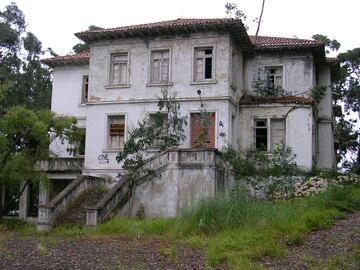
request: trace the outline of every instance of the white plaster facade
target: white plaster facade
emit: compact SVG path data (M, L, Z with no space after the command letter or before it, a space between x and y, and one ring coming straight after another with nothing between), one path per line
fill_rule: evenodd
M208 111L215 112L215 147L220 149L228 143L219 135L225 132L227 141L235 148L241 150L249 149L254 143L254 119L283 118L285 123L285 142L292 147L296 157L296 162L302 169L310 170L314 164L322 168L335 168L335 155L334 151L332 103L331 92L329 88L319 107L319 115L315 117L312 106L308 104L298 104L296 100L285 103L245 104L238 103L246 95L253 94L252 83L259 67L278 66L282 68L283 88L294 96L307 98L313 88L319 85L330 86L330 70L322 51L323 45L312 43L308 46L300 45L294 48L285 43L281 46L261 50L249 42L249 37L243 42L233 30L205 28L200 31L190 29L186 33L170 32L172 25L165 27L167 32L150 32L146 37L137 35L135 31L129 36L130 30L100 34L94 38L89 38L85 31L77 36L90 43L90 52L88 58L80 63L75 61L65 61L60 57L47 62L53 69L53 85L52 110L59 114L76 116L79 120L79 126L86 128L86 144L83 174L114 178L122 166L115 161L118 150L108 149L108 115L125 115L125 136L146 113L157 112L156 102L162 88L166 87L169 91L176 92L181 105L181 114L190 118L190 113L199 112L200 102L196 90L201 90L201 97ZM152 50L169 49L169 81L164 85L150 85L150 58ZM199 48L212 48L212 79L200 82L194 81L194 49ZM120 86L109 86L109 80L111 55L115 53L124 53L128 56L127 71L127 84ZM89 75L88 102L82 103L83 75ZM55 143L50 147L59 157L68 157L63 144ZM191 148L190 136L191 128L189 124L186 128L187 139L182 143L181 148ZM100 155L107 155L110 162L99 162ZM234 30L244 31L242 24L236 23Z

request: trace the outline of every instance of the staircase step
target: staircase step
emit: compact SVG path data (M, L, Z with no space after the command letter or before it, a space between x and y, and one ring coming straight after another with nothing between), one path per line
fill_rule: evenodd
M73 202L62 212L57 215L54 221L54 227L58 227L62 226L69 227L83 227L86 222L86 206L92 206L96 205L99 200L103 197L106 192L106 189L102 187L97 187L99 188L94 188L86 191L80 194L78 198Z

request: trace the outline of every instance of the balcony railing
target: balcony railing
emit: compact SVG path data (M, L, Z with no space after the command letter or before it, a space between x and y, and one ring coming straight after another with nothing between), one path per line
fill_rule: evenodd
M48 160L40 161L37 162L36 167L37 170L48 172L76 172L80 171L83 167L84 162L84 158L73 157L70 157L66 158L49 158Z

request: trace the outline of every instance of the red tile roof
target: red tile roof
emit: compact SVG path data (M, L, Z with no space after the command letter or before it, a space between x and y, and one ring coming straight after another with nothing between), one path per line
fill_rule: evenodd
M276 97L272 97L254 96L246 95L240 100L239 104L242 105L248 105L269 104L292 104L309 105L313 104L313 100L310 98L305 97L301 96L288 96Z
M255 41L255 36L249 36L252 43L258 48L281 48L298 47L296 48L303 47L316 47L323 46L323 43L319 42L320 41L306 39L290 38L276 37L262 36L258 36Z
M159 22L143 24L104 29L89 30L76 33L75 32L75 36L85 41L96 39L108 35L121 35L125 36L130 35L139 35L159 33L158 31L165 30L175 31L178 30L186 32L194 32L201 29L196 29L197 26L208 27L206 26L215 27L221 27L225 30L231 26L237 26L241 28L245 29L240 19L222 18L215 18L213 19L183 19L171 20Z
M84 52L82 53L69 55L61 56L56 56L54 57L41 60L43 63L48 65L49 66L56 66L74 64L85 64L89 62L90 54L89 52Z
M140 37L152 35L158 35L162 33L168 34L173 33L184 33L199 32L215 30L229 31L244 51L251 51L254 47L256 50L279 49L295 49L302 48L306 49L319 48L324 48L323 44L317 41L313 40L290 38L259 36L255 40L254 36L248 36L240 19L222 18L216 18L214 19L181 19L136 25L119 27L107 29L101 29L91 30L75 33L76 36L86 42L102 39L111 38L131 37L138 36ZM46 64L50 66L72 64L81 64L89 61L89 53L81 53L72 55L60 56L42 60Z

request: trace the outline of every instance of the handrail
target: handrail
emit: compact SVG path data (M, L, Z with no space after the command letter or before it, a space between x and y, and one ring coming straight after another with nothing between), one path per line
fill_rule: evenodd
M131 183L131 180L125 176L123 180L114 185L96 205L94 206L87 207L86 224L87 227L93 227L107 219L110 215L114 213L116 209L120 209L132 196L132 185L140 185L148 176L147 174L143 174L135 181ZM156 171L163 169L171 164L174 164L178 166L183 166L203 164L215 164L219 162L219 152L214 149L201 149L197 150L191 149L180 149L175 150L167 150L149 158L145 162L143 166L144 168Z
M75 200L76 200L80 193L84 191L98 186L104 184L105 179L97 177L90 176L86 176L82 175L73 181L48 204L40 205L39 204L38 227L37 225L39 231L43 231L48 230L52 227L54 220L58 213L59 213L65 209Z

